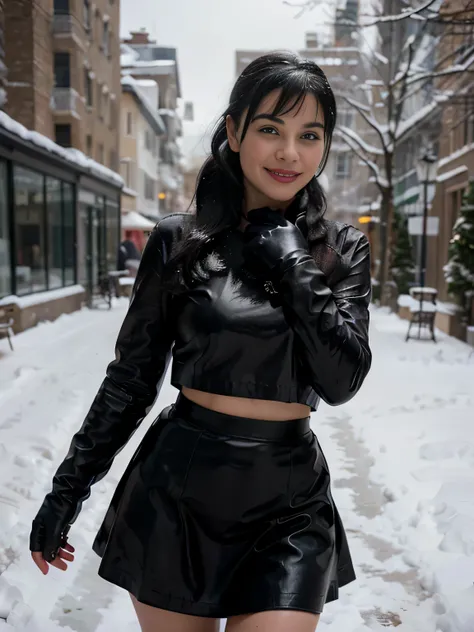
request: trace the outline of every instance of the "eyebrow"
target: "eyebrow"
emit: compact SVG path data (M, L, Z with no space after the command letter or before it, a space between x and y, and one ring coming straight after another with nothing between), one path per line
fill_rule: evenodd
M273 115L269 114L262 113L255 116L252 120L252 122L262 119L266 119L281 125L285 124L284 120ZM312 122L306 123L302 126L305 128L319 128L324 129L324 125L316 120Z

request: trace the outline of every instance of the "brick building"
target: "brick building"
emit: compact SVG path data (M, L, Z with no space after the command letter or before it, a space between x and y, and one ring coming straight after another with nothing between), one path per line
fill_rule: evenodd
M118 126L120 91L119 2L107 0L97 0L93 3L89 0L17 0L4 3L5 21L5 52L8 75L6 112L27 128L37 131L64 147L74 147L100 163L117 172L119 164L119 139Z

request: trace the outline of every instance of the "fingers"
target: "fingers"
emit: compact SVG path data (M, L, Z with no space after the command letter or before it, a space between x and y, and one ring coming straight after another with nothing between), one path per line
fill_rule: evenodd
M71 553L63 549L60 549L58 553L59 558L70 562L74 561L74 555Z
M71 544L66 544L64 548L59 549L57 556L54 560L48 563L44 558L41 552L32 552L31 555L34 562L41 572L45 575L47 575L49 570L49 565L53 566L59 570L66 571L68 567L67 562L74 562L74 557L73 553L75 550Z
M45 575L47 574L49 569L48 564L44 559L42 553L40 552L32 552L31 555L34 562L42 573Z

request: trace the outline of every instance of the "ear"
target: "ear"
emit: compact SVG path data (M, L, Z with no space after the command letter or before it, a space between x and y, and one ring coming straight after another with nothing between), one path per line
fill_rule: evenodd
M238 153L240 150L240 143L237 137L237 131L235 123L233 119L230 115L227 115L226 120L226 124L227 136L230 148L233 152Z

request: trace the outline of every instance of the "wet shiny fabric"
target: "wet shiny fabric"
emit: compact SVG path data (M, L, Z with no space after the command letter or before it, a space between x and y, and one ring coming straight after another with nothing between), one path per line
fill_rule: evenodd
M317 440L309 426L309 418L280 422L250 419L217 413L195 404L180 394L175 405L164 409L147 433L120 482L93 547L102 558L99 573L103 578L129 591L140 601L152 606L193 615L219 618L274 609L293 609L320 614L325 603L337 599L339 587L354 580L355 576L343 527L331 495L328 466Z

